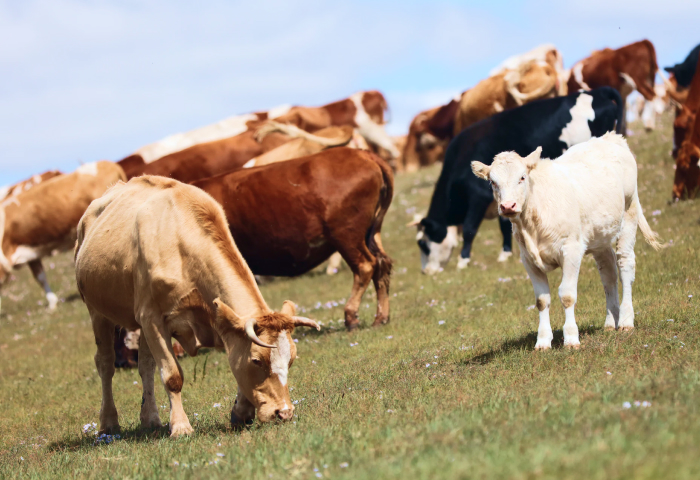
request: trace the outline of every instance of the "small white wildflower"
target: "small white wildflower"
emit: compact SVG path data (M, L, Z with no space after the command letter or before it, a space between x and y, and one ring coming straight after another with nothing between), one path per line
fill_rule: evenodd
M340 469L341 468L345 468L349 467L349 466L348 462L343 462L339 464Z
M649 407L651 406L651 402L647 401L643 401L641 405L641 406L647 408L645 407Z
M661 210L654 210L652 213L653 216L657 216L661 214L662 213Z
M674 322L674 319L667 319L667 322Z
M387 413L394 413L394 410L390 409L389 410L388 408Z
M136 381L133 382L134 385L138 385L138 382Z
M638 401L634 401L634 405L637 407L639 407L641 404L641 402L637 400Z
M174 461L173 464L175 466L179 466L179 462L178 461Z
M219 403L214 403L212 408L220 408L222 405Z
M295 338L293 341L296 343L298 343L299 340Z
M624 409L628 409L631 408L631 403L627 401L622 404L622 405Z
M226 455L222 453L217 453L215 454L219 457L223 457Z
M393 337L394 336L390 335L385 338L387 339L392 339Z
M528 311L533 309L536 308L535 305L531 305L527 307L527 309Z
M445 323L445 321L443 320L441 320L437 323L440 325L446 324Z
M428 368L432 365L429 363L428 363L424 366L427 368Z
M613 374L609 371L607 371L606 373L607 375L611 375Z

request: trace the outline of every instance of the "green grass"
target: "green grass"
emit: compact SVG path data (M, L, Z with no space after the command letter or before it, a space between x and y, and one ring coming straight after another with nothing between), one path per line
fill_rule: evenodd
M640 162L640 197L651 226L673 245L657 254L637 236L636 329L633 333L604 332L605 300L594 261L585 259L580 278L577 311L583 349L574 352L562 348L563 309L557 300L552 303L553 351L533 352L538 318L531 286L519 261L497 264L501 238L496 222L484 222L474 244L472 266L458 273L454 257L445 272L433 278L421 275L414 230L403 227L412 217L412 208L425 212L440 166L396 178L396 195L383 230L384 247L395 260L390 325L378 329L369 328L375 308L374 291L366 293L361 311L364 328L348 335L342 327L342 307L314 308L316 304L348 298L352 281L346 266L334 277L326 277L319 269L298 279L278 279L261 288L267 301L274 309L290 298L325 325L321 333L297 330L299 358L290 372L291 397L299 401L294 424L254 426L241 432L228 429L228 415L237 390L223 353L207 351L180 361L185 374L184 405L196 434L172 441L165 431L141 431L138 424L141 382L136 370L117 372L113 383L123 438L109 445L94 445L94 436L81 434L83 424L98 421L101 393L93 358L95 347L87 312L76 292L70 253L46 260L50 282L64 301L55 313L46 313L42 293L25 268L3 289L0 322L0 477L152 478L166 476L189 478L315 478L317 472L325 478L512 478L659 479L700 478L697 455L700 436L698 327L700 227L697 201L668 205L673 177L669 117L658 131L646 135L637 124L630 143ZM156 391L164 424L168 418L167 399L161 386ZM652 406L623 409L623 402L650 401ZM559 271L549 277L555 293L560 277Z

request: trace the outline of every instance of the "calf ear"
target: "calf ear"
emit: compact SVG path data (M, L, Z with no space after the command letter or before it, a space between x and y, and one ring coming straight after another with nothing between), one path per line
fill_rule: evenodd
M285 300L281 309L281 313L286 315L293 316L296 314L296 306L292 301L286 300L286 302Z
M488 180L488 177L491 167L481 162L477 161L472 161L471 166L473 173L478 177L485 180Z
M537 163L540 161L541 157L542 148L540 145L536 150L526 157L522 159L523 162L529 171L536 167Z

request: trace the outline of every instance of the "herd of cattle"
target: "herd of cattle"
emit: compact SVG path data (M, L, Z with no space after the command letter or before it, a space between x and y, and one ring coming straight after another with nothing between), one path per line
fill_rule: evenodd
M469 265L472 244L482 219L497 217L504 240L499 262L511 257L513 234L534 289L540 319L536 349L551 348L550 296L546 273L560 266L564 270L559 295L565 308L564 344L575 348L580 344L574 316L577 279L582 256L590 252L597 262L606 294L606 328L634 328L631 288L635 269L634 243L637 227L656 250L661 246L646 221L638 198L636 162L624 138L628 95L637 90L643 100L628 107L640 113L647 128L654 128L654 116L673 104L676 110L673 156L676 160L673 199L693 197L700 186L700 122L695 122L700 103L700 74L696 74L700 45L682 62L660 73L653 44L646 40L616 49L599 50L565 71L561 53L550 44L507 59L481 82L448 103L417 114L404 137L389 137L384 128L388 103L379 91L366 91L320 107L285 106L233 117L150 144L117 162L102 161L83 165L69 175L53 170L0 190L0 285L20 266L26 263L45 292L49 309L55 309L59 298L51 291L41 258L74 248L77 288L89 311L97 344L96 364L102 381L101 432L111 432L120 427L111 391L115 366L137 366L143 382L142 425L161 426L154 394L154 369L157 364L170 401L170 430L173 437L193 431L181 404L182 372L176 358L181 350L193 356L201 346L224 348L239 389L231 422L290 420L294 410L287 385L288 370L297 353L291 334L296 326L318 327L315 321L296 315L295 304L287 300L279 313L272 311L262 297L255 276L300 276L330 259L328 274L336 271L342 257L353 273L352 291L345 305L345 325L349 331L359 327L358 309L371 280L378 294L374 325L389 323L391 260L382 246L381 227L393 197L395 172L412 171L439 161L444 163L426 216L414 220L423 273L436 274L445 267L462 231L463 243L457 266L461 270ZM618 269L623 287L621 305L617 289ZM657 72L664 83L655 85Z

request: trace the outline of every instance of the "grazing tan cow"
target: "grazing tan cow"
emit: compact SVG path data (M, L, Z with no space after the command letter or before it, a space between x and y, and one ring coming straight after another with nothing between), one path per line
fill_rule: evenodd
M221 206L199 189L163 177L143 176L115 186L89 207L79 224L75 255L75 270L78 289L90 313L97 346L95 361L102 383L101 432L113 432L120 427L112 393L115 354L113 340L115 323L131 330L142 328L139 343L139 371L144 386L140 419L143 427L161 427L154 392L154 369L158 364L161 378L170 401L170 431L172 437L194 432L182 406L181 395L184 379L171 345L171 337L175 337L189 355L195 355L200 347L224 348L238 385L238 396L232 411L232 421L251 420L256 414L261 421L290 420L294 411L287 383L288 371L297 354L291 335L296 326L319 327L313 320L295 316L295 304L285 301L280 313L273 312L264 301L251 272L232 239Z
M636 161L622 135L610 132L603 136L573 146L555 161L540 160L541 146L524 158L513 152L499 153L490 166L477 161L471 163L475 175L490 182L500 215L509 218L520 249L522 262L532 282L539 314L538 338L535 349L551 349L552 331L549 318L550 294L547 273L557 268L563 268L559 296L565 309L564 346L576 348L580 345L574 310L577 299L577 285L582 259L586 253L591 253L596 260L605 292L607 312L605 329L634 329L634 311L632 301L632 285L635 275L635 257L634 248L638 226L646 241L655 249L660 249L657 237L647 223L638 197ZM623 291L621 305L618 296L617 269L619 269ZM611 245L614 241L617 245L615 250Z
M54 309L58 301L57 296L51 291L41 262L42 258L50 255L54 250L63 251L70 250L74 245L76 238L76 228L81 217L91 202L102 195L108 188L119 180L125 180L124 171L117 165L106 160L81 166L73 173L55 177L15 196L6 199L0 208L0 284L7 279L13 268L28 264L35 278L45 291L49 309Z
M38 175L34 175L30 178L9 186L0 187L0 202L2 202L9 197L16 196L25 191L39 184L57 176L62 175L62 172L55 170L50 170Z

